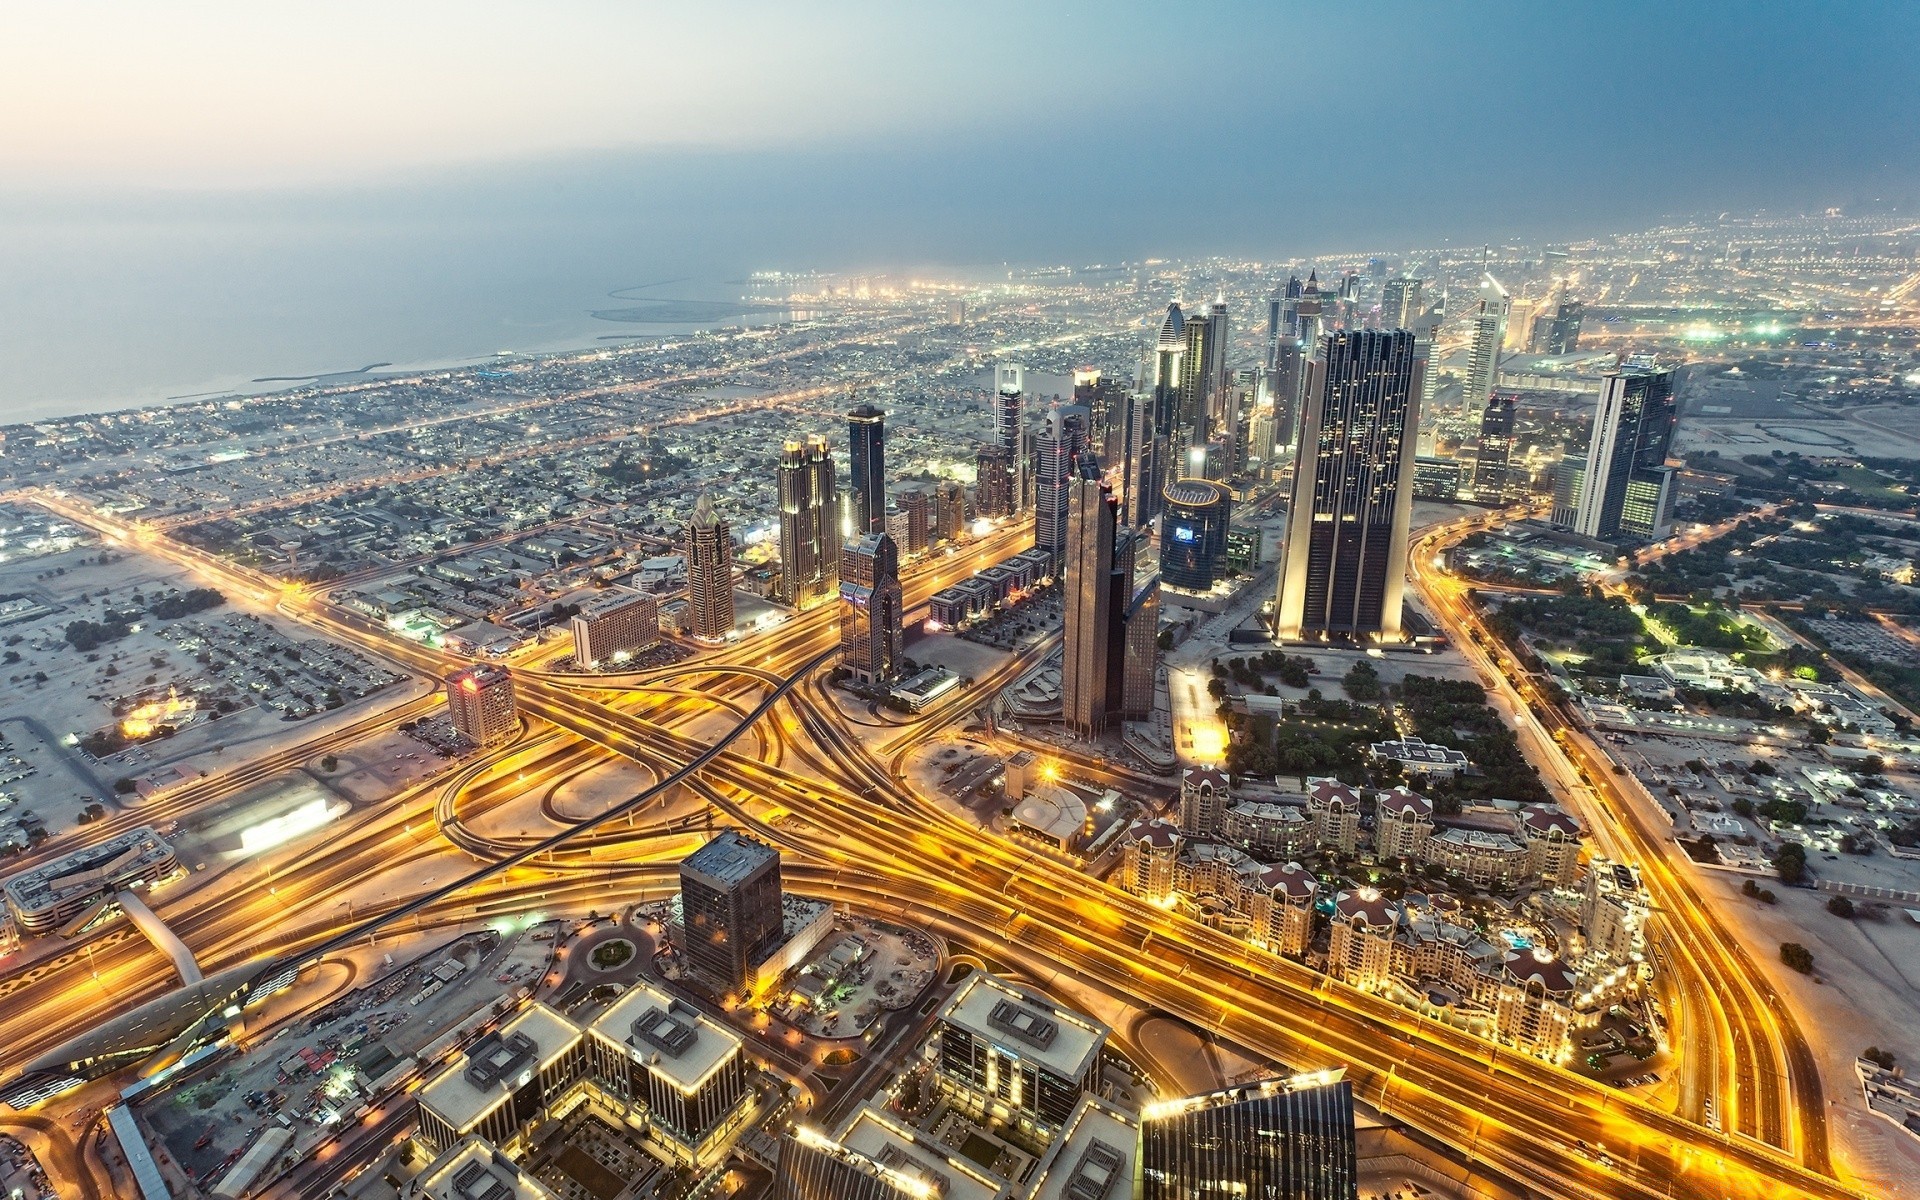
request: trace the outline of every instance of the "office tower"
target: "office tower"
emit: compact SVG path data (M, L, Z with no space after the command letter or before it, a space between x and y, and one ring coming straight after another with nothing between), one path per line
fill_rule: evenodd
M1515 417L1514 396L1496 392L1487 403L1481 421L1477 456L1472 477L1473 498L1482 503L1500 504L1505 500L1509 487L1509 464L1513 443L1513 430Z
M652 648L660 641L657 603L652 595L623 588L611 588L595 596L570 620L575 662L584 668L615 661Z
M687 533L687 627L692 636L702 641L717 642L729 637L734 630L735 612L732 583L733 571L733 549L729 526L715 513L710 494L703 492L696 505Z
M1230 375L1229 364L1230 342L1228 309L1223 296L1218 294L1208 310L1208 352L1206 389L1209 425L1209 436L1218 431L1221 422L1226 419L1225 406Z
M1353 1200L1359 1192L1353 1096L1343 1071L1337 1070L1241 1085L1195 1097L1149 1105L1142 1114L1138 1200L1213 1200L1217 1197L1283 1197L1287 1200Z
M1470 414L1484 406L1496 385L1500 353L1505 337L1511 302L1505 290L1490 274L1485 274L1481 285L1478 306L1474 318L1469 361L1462 402L1463 412Z
M1502 345L1504 351L1523 351L1527 349L1536 317L1540 312L1540 302L1523 297L1511 300Z
M1303 393L1309 342L1306 336L1301 310L1305 295L1305 285L1294 275L1285 286L1277 313L1279 325L1271 340L1273 352L1270 365L1274 374L1273 391L1276 446L1287 446L1291 444Z
M996 387L994 416L996 439L1007 455L1010 493L1006 514L1010 515L1024 511L1027 501L1028 446L1023 392L1024 372L1019 365L1001 365L996 368Z
M1254 370L1244 369L1232 373L1230 381L1223 386L1216 438L1224 447L1222 479L1231 479L1245 474L1251 465L1251 426L1256 407L1257 374Z
M1068 1122L1084 1093L1095 1089L1099 1064L1110 1029L1091 1018L1056 1007L1037 994L978 969L969 974L939 1012L930 1038L936 1048L935 1083L952 1106L976 1120L1013 1127L1021 1139L1046 1143Z
M1217 324L1211 313L1204 317L1197 314L1182 324L1185 346L1180 359L1180 374L1173 435L1177 450L1206 440L1210 433L1212 413L1211 406L1215 393L1213 383L1222 349L1216 341L1217 331L1225 327L1224 305Z
M883 532L887 505L884 458L884 413L873 404L860 404L847 413L849 434L851 518L852 527L845 540L870 532Z
M1380 318L1380 328L1388 330L1412 327L1412 321L1424 311L1421 305L1422 280L1413 277L1397 276L1387 280L1383 288Z
M1014 482L1013 461L1010 453L1003 445L993 444L980 447L976 455L976 504L980 515L988 517L1003 517L1014 513Z
M1288 304L1289 296L1286 285L1278 285L1269 294L1266 301L1266 341L1261 363L1270 370L1276 367L1282 328L1292 320L1292 314ZM1289 282L1297 286L1298 280L1294 279Z
M1555 464L1551 471L1552 485L1552 504L1550 520L1553 525L1571 529L1578 523L1582 488L1585 474L1585 456L1563 455Z
M910 555L924 554L930 543L931 516L929 498L925 489L914 488L901 492L898 498L898 507L906 516L906 535L905 552Z
M1671 533L1673 470L1664 466L1678 415L1670 371L1654 369L1618 369L1606 372L1586 455L1574 530L1586 537L1609 542L1618 539L1657 541Z
M1535 325L1536 349L1547 354L1560 355L1577 353L1584 314L1584 306L1581 302L1562 298L1551 314L1543 313Z
M1263 372L1248 430L1248 458L1250 465L1257 467L1257 479L1262 482L1270 481L1275 467L1277 421L1275 409L1270 391L1271 375Z
M1410 328L1415 335L1415 355L1428 366L1423 376L1419 398L1421 413L1434 413L1433 401L1438 388L1440 373L1433 353L1438 332L1444 321L1445 296L1443 292L1440 302L1423 314L1415 317Z
M1120 715L1126 720L1146 720L1152 715L1155 705L1159 659L1159 578L1156 574L1135 590L1124 616L1123 670Z
M790 607L806 607L832 597L837 592L839 547L838 504L834 467L825 438L815 434L804 443L790 440L784 444L778 475L780 569L778 599Z
M842 664L855 681L871 684L886 684L897 678L903 639L902 628L903 607L896 543L886 533L866 534L851 542L843 549L841 581L841 634Z
M780 943L784 931L780 856L773 847L730 830L720 833L679 864L685 961L693 974L720 994L746 995L756 966Z
M1115 381L1104 378L1099 370L1091 368L1075 369L1072 403L1086 410L1086 445L1106 463L1117 462L1125 432L1129 399L1127 391Z
M1383 640L1399 637L1411 508L1419 389L1426 364L1416 357L1414 335L1405 331L1348 331L1324 337L1311 367L1308 400L1299 428L1287 542L1276 605L1276 633L1283 638L1345 636Z
M967 535L965 488L958 480L942 480L935 489L932 537L937 541L949 545L958 545Z
M1075 478L1069 482L1063 572L1065 620L1062 684L1063 715L1068 728L1083 737L1094 737L1106 731L1109 713L1108 683L1116 629L1112 576L1116 533L1115 506L1103 485L1095 479Z
M454 730L469 742L478 746L490 745L510 738L519 730L519 722L512 675L504 668L488 664L476 664L447 676L445 681L449 714Z
M1036 445L1035 490L1035 545L1053 552L1057 559L1066 545L1068 492L1071 481L1087 473L1092 461L1088 453L1087 432L1088 411L1077 405L1064 406L1055 402L1049 409Z
M1170 483L1165 490L1161 545L1161 583L1185 591L1204 593L1211 590L1224 564L1227 532L1231 516L1231 496L1223 485L1209 480L1189 478Z

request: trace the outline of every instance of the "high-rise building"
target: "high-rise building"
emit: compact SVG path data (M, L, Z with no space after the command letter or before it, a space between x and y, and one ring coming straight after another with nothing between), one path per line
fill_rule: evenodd
M850 475L850 509L852 529L847 532L845 541L868 532L884 532L887 505L884 458L884 413L874 405L867 403L856 406L847 413L849 435Z
M1157 574L1138 586L1130 600L1124 618L1124 648L1120 715L1127 720L1146 720L1152 715L1155 705L1159 659L1159 578Z
M806 442L786 441L778 471L779 532L781 563L778 599L789 607L802 608L824 601L837 593L840 538L837 492L833 462L825 438L814 434Z
M1502 347L1505 351L1525 351L1528 347L1536 316L1540 309L1541 302L1524 297L1511 300Z
M928 493L923 489L916 488L903 491L898 495L898 507L906 516L906 533L905 552L909 555L923 555L930 544L931 514Z
M1083 737L1095 737L1107 730L1110 711L1109 679L1116 645L1124 645L1114 604L1115 505L1099 480L1075 477L1068 485L1063 576L1065 619L1062 683L1063 716L1069 729Z
M1223 485L1209 480L1188 478L1169 484L1165 490L1161 547L1161 580L1167 586L1193 592L1209 592L1220 575L1225 560L1227 532L1231 521L1231 495Z
M1213 436L1228 418L1225 408L1230 375L1229 364L1230 340L1228 308L1221 294L1208 307L1208 350L1206 391L1209 428L1208 437Z
M1419 391L1426 364L1417 358L1413 333L1359 330L1324 337L1311 367L1308 400L1299 427L1287 540L1276 605L1276 632L1283 638L1346 636L1369 640L1398 638L1400 632L1412 498Z
M730 830L720 833L679 864L685 960L693 974L720 994L746 995L756 967L780 942L784 931L780 856L774 847Z
M1093 461L1087 450L1087 410L1076 404L1056 404L1047 409L1047 420L1041 427L1034 453L1033 544L1053 553L1057 559L1067 545L1067 493L1072 481L1086 474Z
M1485 274L1480 289L1478 307L1474 315L1467 373L1462 402L1463 413L1470 414L1478 411L1489 399L1497 382L1499 361L1511 308L1511 300L1504 288L1489 274Z
M652 648L660 639L657 601L650 595L624 588L612 588L595 596L570 620L575 662L584 668L615 661Z
M1558 355L1577 353L1584 315L1584 306L1581 302L1562 298L1551 313L1542 313L1535 323L1533 347L1537 352Z
M1216 361L1222 350L1215 340L1217 330L1224 326L1224 312L1217 326L1210 314L1205 318L1197 313L1182 324L1185 344L1180 363L1176 411L1174 415L1174 437L1177 449L1206 441L1210 433L1211 404Z
M1574 530L1584 536L1604 541L1624 540L1657 541L1670 535L1674 470L1665 466L1678 414L1670 370L1629 368L1606 372L1586 455Z
M1287 1200L1352 1200L1359 1192L1353 1093L1343 1071L1334 1070L1237 1086L1195 1097L1149 1105L1142 1114L1138 1200L1212 1200L1213 1196L1283 1197Z
M1290 446L1302 399L1310 343L1305 326L1308 319L1317 321L1318 301L1314 300L1312 312L1304 318L1301 310L1305 297L1305 285L1294 275L1281 291L1278 305L1270 308L1271 317L1279 322L1270 335L1271 355L1269 365L1273 373L1274 437L1276 446Z
M1421 305L1422 282L1418 277L1396 276L1387 280L1383 286L1380 322L1381 329L1410 329L1414 319L1424 311Z
M1585 471L1585 456L1563 455L1552 469L1552 504L1550 520L1554 525L1570 529L1577 524Z
M1027 503L1027 476L1028 450L1025 405L1023 396L1024 372L1020 366L1008 364L996 367L996 385L994 419L996 440L1007 456L1009 476L1009 501L1005 512L1010 515L1024 510Z
M1098 1069L1110 1030L1095 1020L1057 1007L1035 993L983 971L973 971L939 1011L933 1030L937 1085L950 1104L975 1119L1012 1127L1024 1141L1049 1142L1070 1119L1083 1093L1094 1090Z
M733 586L733 547L729 526L715 512L710 494L704 492L697 502L687 533L687 630L698 640L713 642L724 640L733 633L735 621Z
M1477 455L1472 476L1473 499L1482 503L1501 504L1506 498L1509 487L1509 465L1513 444L1513 432L1515 416L1514 396L1496 392L1487 402L1481 421Z
M854 680L864 683L889 683L898 677L901 654L903 605L896 543L886 533L866 534L850 542L843 550L840 592L842 664Z
M932 538L947 545L956 545L965 539L967 530L965 488L959 481L949 479L940 482L935 490Z
M473 745L486 746L505 740L518 731L519 725L513 678L505 668L489 664L476 664L449 675L445 680L449 714L454 730Z
M997 444L981 446L976 453L976 506L982 516L1001 517L1012 515L1015 509L1014 466L1012 455L1004 446Z

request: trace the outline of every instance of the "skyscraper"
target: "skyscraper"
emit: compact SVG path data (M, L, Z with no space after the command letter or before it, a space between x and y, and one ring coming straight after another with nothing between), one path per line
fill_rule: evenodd
M1309 345L1304 328L1301 308L1306 288L1297 276L1291 276L1282 291L1279 304L1269 310L1279 323L1270 336L1271 359L1269 365L1273 372L1274 435L1276 445L1290 445L1302 397Z
M1299 427L1287 541L1276 606L1276 633L1284 638L1348 635L1369 640L1399 637L1411 508L1418 396L1426 364L1417 358L1414 335L1406 331L1360 331L1335 333L1323 339L1311 367L1307 401Z
M964 486L956 480L943 480L936 486L932 538L937 541L949 545L958 545L966 537L966 498Z
M1279 1197L1288 1200L1352 1200L1359 1193L1353 1091L1340 1070L1246 1084L1190 1098L1149 1105L1142 1115L1137 1200L1213 1200L1217 1197Z
M1005 446L996 443L979 447L976 456L976 506L981 516L996 517L1010 516L1014 511L1014 481L1012 456Z
M783 935L782 887L779 854L772 846L729 830L714 837L679 865L686 962L694 975L721 994L745 995L751 986L753 969L778 945Z
M1678 415L1670 370L1618 369L1605 374L1586 457L1573 529L1584 536L1604 541L1621 539L1657 541L1671 533L1673 470L1664 466Z
M1562 298L1551 314L1543 313L1535 325L1536 348L1547 354L1560 355L1577 353L1584 315L1584 307L1581 302Z
M715 512L710 494L703 492L696 505L687 533L687 628L696 639L712 642L725 640L734 630L735 610L732 586L733 550L729 526Z
M1231 521L1231 495L1220 483L1189 477L1167 485L1163 511L1161 553L1161 578L1164 585L1203 594L1212 588L1224 564L1227 532Z
M842 664L856 681L872 684L890 683L898 676L903 635L902 630L903 605L896 544L885 532L862 535L847 544L842 554L840 594Z
M1124 616L1124 641L1120 715L1127 720L1146 720L1153 712L1157 687L1157 670L1159 662L1159 579L1157 575L1136 587Z
M929 497L925 489L913 488L902 491L898 496L898 507L906 516L907 540L903 550L910 555L917 555L926 552L930 542L931 519Z
M1479 411L1489 399L1497 382L1499 357L1505 338L1511 303L1507 291L1489 274L1485 274L1480 288L1479 303L1473 321L1473 333L1462 403L1463 412L1470 414Z
M1197 314L1182 324L1185 346L1181 357L1173 435L1176 454L1192 445L1204 443L1209 435L1212 384L1218 351L1215 341L1216 326L1211 317L1203 318ZM1224 327L1224 313L1219 322Z
M778 475L778 501L780 508L779 542L781 559L778 600L791 607L804 607L832 597L837 593L839 548L838 511L834 465L824 436L812 435L804 443L790 440L784 444Z
M1421 306L1422 280L1406 276L1397 276L1386 280L1383 288L1380 321L1380 328L1388 330L1412 327L1412 321L1424 311Z
M1222 295L1218 295L1208 309L1208 349L1206 390L1209 437L1218 432L1222 421L1226 419L1225 406L1230 375L1229 366L1230 337L1228 308Z
M1024 371L1019 365L1007 364L996 367L996 385L994 417L996 439L1007 455L1009 473L1010 495L1006 513L1010 515L1024 510L1027 502L1027 436L1024 397Z
M1487 403L1481 421L1477 455L1472 477L1473 498L1479 503L1502 504L1507 496L1515 414L1513 395L1496 392Z
M884 413L873 404L860 404L847 413L849 431L851 519L852 529L847 532L847 540L868 532L884 532L887 506L884 458Z
M1087 438L1088 413L1084 407L1054 403L1049 409L1036 445L1035 508L1035 545L1054 552L1056 560L1066 546L1068 515L1069 482L1087 473L1092 464Z
M1064 720L1072 731L1086 738L1105 732L1109 714L1109 680L1117 629L1112 580L1116 531L1115 506L1101 482L1091 478L1074 478L1068 483L1063 575L1065 621L1062 690Z

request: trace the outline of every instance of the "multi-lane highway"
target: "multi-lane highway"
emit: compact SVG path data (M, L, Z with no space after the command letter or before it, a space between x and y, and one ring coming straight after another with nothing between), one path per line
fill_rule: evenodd
M1062 971L1214 1030L1263 1055L1299 1067L1345 1064L1363 1096L1389 1115L1550 1195L1571 1198L1856 1197L1824 1174L1824 1129L1813 1112L1796 1131L1791 1118L1809 1096L1793 1068L1794 1106L1774 1125L1765 1114L1782 1108L1786 1070L1741 1067L1798 1036L1783 1008L1771 1007L1725 948L1723 934L1677 876L1662 885L1670 943L1697 957L1726 1010L1728 1076L1715 1079L1745 1136L1718 1133L1551 1065L1512 1053L1123 894L1064 865L993 838L921 798L847 729L841 711L816 688L792 687L767 712L768 731L720 753L673 727L711 712L679 682L567 678L525 669L516 680L523 707L548 732L515 749L543 779L561 778L586 742L642 763L660 778L700 757L711 759L692 782L699 792L790 850L796 885L834 898L912 910L934 927L1046 977ZM525 852L472 834L474 812L519 783L477 773L458 789L429 789L312 853L267 897L250 885L197 897L176 928L210 967L260 954L303 954L354 927L328 910L333 897L373 866L390 873L449 850L435 812L464 851L484 858ZM44 1046L32 1025L57 1011L96 1020L153 991L153 952L124 940L87 963L69 959L11 997L0 1031ZM603 907L622 879L657 879L642 840L664 830L612 827L599 833L589 867L497 873L414 914L416 922L465 918L517 898L548 903L591 880ZM818 662L837 638L830 610L817 610L706 661L706 694L729 701ZM420 672L441 673L454 662L320 601L291 594L285 612ZM909 581L909 602L1016 547L1018 533L957 559L941 560ZM1646 837L1625 805L1587 814L1631 841ZM146 548L168 554L174 544L155 537ZM1805 1154L1809 1168L1766 1140ZM896 760L912 730L888 745ZM772 813L792 813L799 821L766 823ZM1442 621L1463 623L1471 616L1443 610Z

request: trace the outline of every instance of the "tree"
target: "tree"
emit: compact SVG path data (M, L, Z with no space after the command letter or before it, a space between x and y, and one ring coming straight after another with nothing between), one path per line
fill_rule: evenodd
M1874 1064L1884 1070L1891 1071L1895 1068L1896 1060L1892 1052L1884 1050L1876 1046L1870 1046L1861 1053L1861 1058Z
M1343 686L1349 698L1361 702L1371 702L1379 699L1382 690L1377 669L1365 658L1357 661L1343 678Z
M1849 898L1843 895L1835 895L1828 901L1827 908L1832 915L1845 919L1852 919L1855 914L1855 906Z
M323 757L320 762L320 766L322 771L331 773L338 768L339 762L336 756L330 754Z
M1780 944L1780 960L1792 970L1802 974L1811 974L1814 964L1813 955L1803 944L1789 942Z
M1805 876L1807 858L1805 848L1798 843L1788 842L1782 844L1773 857L1773 865L1778 876L1783 882L1794 884L1801 882Z

